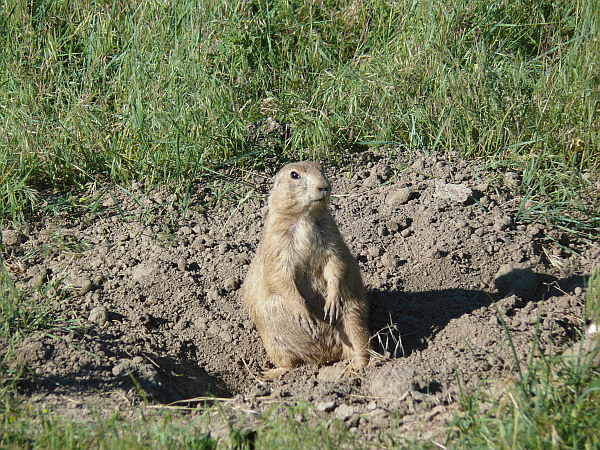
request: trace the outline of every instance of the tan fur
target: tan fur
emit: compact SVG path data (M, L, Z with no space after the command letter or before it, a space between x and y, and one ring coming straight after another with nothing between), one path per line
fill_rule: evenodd
M364 367L369 361L369 335L365 325L367 311L365 292L358 265L343 240L329 209L331 186L319 164L312 162L287 164L277 174L269 198L269 208L261 241L242 287L243 303L257 327L268 355L277 368L269 373L275 377L286 369L305 363L322 363L349 358L355 370Z

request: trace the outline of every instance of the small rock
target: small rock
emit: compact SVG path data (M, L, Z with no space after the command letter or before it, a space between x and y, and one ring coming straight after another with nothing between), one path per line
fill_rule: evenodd
M380 179L379 178L376 173L371 173L370 176L363 180L363 187L371 189L376 187L380 185L381 183Z
M386 221L386 225L385 223L387 229L390 233L394 233L398 231L399 229L399 224L396 222L392 220Z
M126 371L128 367L129 366L124 363L122 363L115 365L112 369L112 374L116 377L121 375L126 372Z
M182 319L176 323L174 327L173 326L174 331L181 331L188 327L189 325L189 324L188 320L184 319Z
M215 289L211 289L213 290L208 291L206 295L209 300L214 301L215 301L221 298L220 297L219 292Z
M336 406L336 402L333 400L330 401L322 402L316 404L315 406L317 410L317 411L324 412L331 412Z
M218 335L223 342L227 343L231 343L233 340L232 336L231 335L228 331L221 331Z
M375 246L370 246L368 249L368 254L374 258L378 257L381 253L381 249L379 247Z
M493 228L497 231L503 231L509 227L511 225L512 221L509 216L504 216L495 219Z
M385 429L389 428L390 424L390 420L386 415L385 411L381 410L375 410L371 415L373 416L370 421L371 425L379 429Z
M439 198L445 199L449 199L453 201L461 203L465 203L472 195L472 191L469 187L464 184L456 184L446 183L442 180L436 179L435 184L435 190L434 197Z
M183 226L178 230L180 234L187 235L189 235L193 233L193 230L188 226Z
M207 318L203 317L197 317L194 321L194 326L199 329L203 330L207 328L207 322L208 322Z
M157 273L158 268L156 264L146 263L140 263L133 269L132 273L132 277L133 281L140 281L146 278L151 277L156 271Z
M414 162L411 167L414 171L418 172L422 172L424 169L424 162L423 158L420 158L415 161Z
M321 381L336 382L343 378L346 368L340 365L330 365L321 367L317 375L317 379Z
M389 253L386 253L382 256L381 261L385 267L391 268L395 268L397 267L399 262L397 257Z
M434 246L425 253L425 257L429 259L435 259L440 257L442 255L441 254L438 248Z
M524 253L523 250L519 249L520 250L515 251L513 255L513 260L518 263L523 262L526 258Z
M526 231L527 235L534 237L538 235L541 231L539 227L537 225L533 224L532 225L528 225Z
M217 336L221 331L217 324L213 323L208 327L208 333L212 336Z
M202 240L205 247L207 247L211 248L215 246L215 242L213 238L208 235L204 235L200 237Z
M89 322L94 323L100 326L104 325L108 319L108 310L103 306L98 306L93 308L88 318Z
M184 258L179 258L177 264L179 270L184 271L185 271L187 266L186 259Z
M352 406L343 404L344 405L341 405L335 409L335 415L339 420L344 421L348 420L354 413L354 409Z
M149 325L152 321L152 317L149 313L145 312L144 312L137 314L133 315L132 319L133 323L140 325Z
M73 282L75 292L79 295L82 296L86 295L89 292L93 289L93 284L91 280L87 277L81 277L77 279L76 279L74 283Z
M406 204L410 199L412 194L410 188L402 188L391 192L386 198L385 203L389 206L393 208Z
M231 276L226 279L224 284L224 288L226 292L231 292L237 290L241 284L241 280L237 277Z
M506 172L504 177L505 179L505 184L509 187L514 189L518 186L520 182L520 178L518 174L513 172Z
M411 230L408 228L404 229L400 233L403 238L407 238L411 234Z
M218 247L218 252L222 255L224 255L227 251L229 247L227 243L220 243Z
M112 197L112 196L108 195L104 200L103 199L102 206L107 207L111 207L115 205L115 203Z

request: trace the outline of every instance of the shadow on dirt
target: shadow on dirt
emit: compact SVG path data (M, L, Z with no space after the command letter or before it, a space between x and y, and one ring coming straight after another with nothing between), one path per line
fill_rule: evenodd
M488 307L504 297L498 293L491 293L479 290L469 290L458 288L447 289L416 292L389 291L374 289L367 293L370 303L369 318L369 330L372 336L372 344L376 351L388 357L397 357L408 356L415 351L423 350L439 331L443 329L451 320L473 312L479 308ZM587 284L587 276L572 276L562 279L547 275L537 274L540 280L540 285L533 299L529 301L519 300L516 304L516 308L524 308L530 301L536 303L552 296L559 296L572 291L577 287L584 288ZM569 335L575 336L577 330L566 330ZM514 314L512 310L507 314Z
M93 333L82 333L78 336L68 335L39 333L26 339L21 349L21 363L25 370L17 385L22 394L29 395L42 391L71 397L94 395L99 393L103 396L115 394L131 401L125 393L135 390L141 398L164 404L199 397L232 397L232 393L218 374L206 372L203 368L199 367L195 358L195 347L189 342L184 344L177 355L169 355L167 351L159 348L156 352L140 351L133 357L112 333ZM94 353L85 349L91 340L101 343L101 350ZM53 362L62 359L64 363L58 364Z

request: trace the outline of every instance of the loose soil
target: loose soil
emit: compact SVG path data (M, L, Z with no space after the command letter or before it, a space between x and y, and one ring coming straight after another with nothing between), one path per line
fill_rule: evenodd
M47 306L71 319L66 327L36 332L17 344L17 357L10 369L23 369L19 390L24 402L43 402L50 411L84 421L119 410L133 414L136 408L170 404L193 407L207 397L223 398L229 415L240 423L251 423L255 413L302 403L306 411L295 419L313 423L318 420L341 421L364 442L376 441L381 430L399 436L429 438L440 432L459 408L460 394L487 388L489 380L506 380L516 373L518 361L525 365L534 346L538 352L558 353L580 337L585 325L584 289L587 275L600 266L600 245L587 239L573 239L548 225L514 222L524 199L515 194L521 176L519 172L497 173L449 155L367 152L343 158L338 165L325 165L333 187L332 209L339 227L362 270L370 304L369 323L374 354L364 374L348 374L346 363L299 367L275 381L260 381L260 372L271 367L259 336L241 305L239 288L258 243L266 212L266 197L276 166L246 174L243 186L218 181L208 190L189 195L184 211L178 205L185 194L158 190L146 191L142 182L97 193L99 210L78 215L64 209L64 199L49 195L46 208L57 212L22 228L3 231L5 258L20 289L36 292L32 297L41 304L63 285L68 296ZM8 352L8 343L2 343L2 353Z

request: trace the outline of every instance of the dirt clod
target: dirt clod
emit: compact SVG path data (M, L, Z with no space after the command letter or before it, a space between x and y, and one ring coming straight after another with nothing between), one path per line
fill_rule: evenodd
M107 321L109 317L107 309L103 306L98 306L90 311L88 318L89 322L94 323L102 327Z

